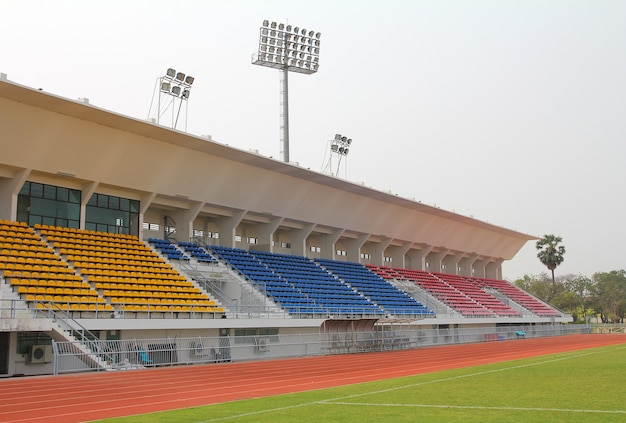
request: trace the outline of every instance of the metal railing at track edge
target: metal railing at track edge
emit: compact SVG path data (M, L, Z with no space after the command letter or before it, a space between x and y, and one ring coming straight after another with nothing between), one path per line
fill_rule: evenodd
M107 340L93 340L89 342L89 350L80 347L80 342L54 342L54 374L99 371L124 370L171 366L187 365L326 355L398 350L457 344L504 341L525 338L535 338L592 333L592 325L522 325L514 326L484 328L388 329L361 332L285 334L258 336L233 336Z

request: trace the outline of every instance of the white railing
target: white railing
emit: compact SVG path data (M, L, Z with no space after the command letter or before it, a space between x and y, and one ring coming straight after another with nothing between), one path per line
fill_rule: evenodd
M385 330L366 332L323 333L279 335L141 339L119 340L102 340L90 341L86 348L78 342L53 342L54 374L92 371L104 371L182 365L186 365L321 355L340 354L418 348L429 346L499 341L523 338L534 338L586 333L590 333L591 325L527 325L496 328L472 328Z

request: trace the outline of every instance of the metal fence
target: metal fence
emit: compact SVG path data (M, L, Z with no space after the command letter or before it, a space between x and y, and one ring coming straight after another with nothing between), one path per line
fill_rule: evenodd
M364 332L321 333L285 335L176 338L115 340L97 340L86 342L53 342L54 374L95 371L123 370L156 367L257 360L265 359L397 350L443 345L484 342L494 342L513 339L547 337L591 332L591 325L530 325L493 328L454 328L424 329L420 328L383 330Z

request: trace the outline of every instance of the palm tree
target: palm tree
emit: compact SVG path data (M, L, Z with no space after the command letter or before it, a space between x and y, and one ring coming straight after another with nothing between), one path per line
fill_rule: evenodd
M558 244L562 242L562 238L551 234L549 235L544 235L544 237L536 242L536 247L539 251L537 256L542 263L551 271L553 285L555 281L554 271L558 265L562 263L564 259L565 247Z

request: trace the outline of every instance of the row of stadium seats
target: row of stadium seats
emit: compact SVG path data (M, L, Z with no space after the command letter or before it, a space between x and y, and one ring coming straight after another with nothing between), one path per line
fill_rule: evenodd
M206 250L193 243L172 244L161 240L151 240L163 246L166 258L175 250L182 255L186 253L195 260L215 263L215 255L224 260L267 293L277 303L290 313L363 315L432 316L433 312L387 281L393 279L411 281L463 316L485 316L520 317L522 308L540 316L556 316L560 313L516 287L504 281L466 277L437 273L320 259L312 260L305 257L214 246ZM38 303L42 301L51 306L58 301L72 311L71 304L85 298L98 303L115 304L123 310L130 310L124 306L147 306L149 310L157 310L166 301L177 301L167 305L199 306L209 312L225 311L174 269L165 260L137 238L133 236L42 225L35 225L36 230L21 222L0 221L0 272L22 298ZM516 310L493 294L508 298L520 307Z
M92 287L73 271L35 231L34 229L22 222L15 222L3 221L0 225L0 241L6 246L10 237L11 248L8 252L4 249L0 251L0 270L3 270L3 276L27 302L40 302L44 301L49 303L62 302L71 308L70 303L88 303L105 302ZM44 273L43 269L50 270ZM16 247L21 244L21 248ZM10 260L15 257L15 261ZM26 252L27 256L22 255Z
M304 312L313 314L334 315L340 314L378 316L386 314L397 316L434 316L433 312L405 293L371 272L361 264L318 259L314 260L304 257L215 246L211 248L214 253L255 284L278 304L290 313L297 314Z
M223 313L224 309L220 307L137 238L129 235L107 233L35 224L35 230L22 222L0 221L0 274L25 301L40 309L53 309L71 311L114 311L113 303L118 311L144 311L144 304L151 311L179 312L183 310L204 313Z
M506 304L490 293L488 289L494 291L509 299L522 308L541 317L560 316L559 312L517 287L505 281L492 279L467 277L440 273L431 273L424 271L383 266L366 265L384 279L394 279L411 281L453 309L465 316L487 316L494 315L506 317L516 317L521 316L521 312Z
M200 246L196 243L180 241L175 245L170 240L157 238L149 238L148 242L165 257L166 257L170 260L180 260L189 261L191 257L199 263L214 264L218 262L216 258L211 255L208 251Z
M178 245L184 249L191 257L196 259L200 263L209 263L214 264L218 261L209 253L204 249L195 243L178 241Z
M451 308L465 316L472 317L491 317L496 316L494 312L479 302L457 289L446 283L433 274L428 272L409 269L396 268L395 270L387 269L387 273L394 275L396 279L408 280L413 282Z
M312 302L331 314L347 314L384 315L383 311L367 298L351 288L346 284L323 269L309 258L304 257L255 251L251 251L251 254L306 296Z
M122 306L139 304L155 311L163 311L163 306L180 305L192 307L197 306L197 312L223 313L224 309L216 306L215 302L174 269L139 239L126 234L111 234L92 231L54 227L41 228L48 239L52 238L61 254L66 253L66 258L72 262L75 268L100 290L105 298L109 299L111 303L121 305L123 310L144 311L144 309L128 308ZM118 264L117 254L121 253L124 258L120 258L124 264ZM82 243L73 244L72 240L82 239Z
M535 314L542 317L555 317L560 316L560 312L540 301L519 288L502 280L489 279L485 278L480 278L476 279L472 278L471 280L478 286L496 290Z
M458 290L497 315L499 316L518 317L522 315L519 311L515 310L492 295L474 284L472 282L461 276L438 273L433 273L436 277Z
M168 240L163 239L149 238L148 242L165 257L166 257L170 260L183 260L188 261L189 257L183 253L173 244Z
M401 315L422 316L433 316L434 312L404 292L400 290L379 276L372 272L362 264L325 259L316 259L317 262L333 273L381 307L389 313L397 316Z
M312 301L305 295L265 265L246 250L219 246L211 246L212 253L231 265L232 268L251 281L263 291L286 311L293 314L304 314L325 315L329 312L323 309Z

